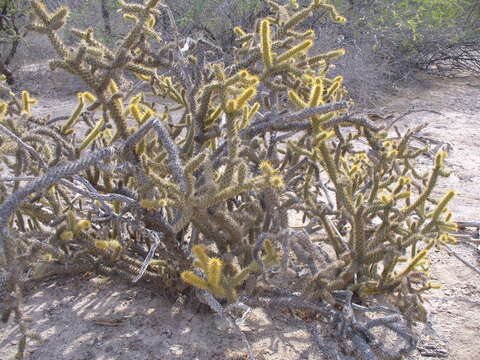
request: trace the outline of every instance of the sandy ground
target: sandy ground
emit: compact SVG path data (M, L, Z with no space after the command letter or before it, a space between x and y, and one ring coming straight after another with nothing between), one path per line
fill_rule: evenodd
M70 360L145 359L159 360L182 359L244 359L244 348L235 333L229 331L216 315L195 311L194 306L175 303L167 299L157 290L138 287L103 278L86 276L82 278L56 278L43 282L27 295L25 301L26 314L31 318L31 326L45 339L42 344L28 346L26 359L66 359ZM398 115L410 110L434 110L441 113L417 112L408 115L398 122L399 127L429 123L421 135L448 144L451 148L448 164L454 172L448 179L442 179L439 194L450 188L456 189L459 193L451 207L457 220L480 221L480 142L476 139L480 133L480 78L469 77L443 78L422 75L422 83L398 90L398 94L384 102L381 113ZM433 279L444 284L442 289L430 292L425 300L430 313L428 323L423 327L418 349L408 360L430 359L469 360L480 359L480 342L476 341L480 330L480 276L444 251L435 251L431 259ZM256 309L242 326L259 360L322 359L306 332L292 327L276 317ZM11 322L0 326L0 360L13 359L19 337L17 327ZM37 107L39 112L56 111L55 116L66 114L76 105L75 101L50 100ZM454 247L456 252L475 266L479 265L479 248L460 244ZM425 165L431 164L432 159L426 157L423 161Z

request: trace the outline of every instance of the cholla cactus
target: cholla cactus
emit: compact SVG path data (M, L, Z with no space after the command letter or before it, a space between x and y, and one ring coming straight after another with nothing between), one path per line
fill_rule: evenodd
M221 50L203 39L185 42L179 36L169 9L155 0L146 1L143 5L120 2L124 18L132 24L131 30L114 50L97 41L91 29L72 31L79 40L77 46L68 48L58 35L69 11L64 7L50 14L41 2L32 2L35 22L29 28L48 37L59 55L50 64L53 70L60 69L79 76L88 88L78 95L78 106L69 118L39 118L31 114L36 101L25 90L20 98L11 92L7 101L0 104L0 155L8 176L0 181L0 247L4 249L7 289L13 299L5 310L5 319L13 310L21 320L21 292L24 270L31 268L36 277L62 272L93 271L136 281L141 278L176 294L194 285L211 307L226 317L218 300L234 305L240 300L251 305L290 306L318 312L338 325L343 324L341 335L353 341L355 350L338 348L338 352L352 352L373 359L374 354L387 354L368 329L384 325L406 339L410 350L414 338L400 327L404 318L400 315L363 326L346 313L358 308L351 301L352 294L364 299L386 294L407 320L425 320L421 292L437 286L428 280L427 256L430 249L453 240L449 234L456 226L447 207L454 194L450 192L439 202L431 197L439 177L448 175L444 167L445 152L437 153L431 172L419 174L414 161L422 153L408 147L413 131L394 137L381 127L360 116L351 114L342 76L328 77L330 64L345 53L342 48L323 54L315 54L315 32L302 28L302 22L316 12L322 11L341 24L345 21L328 2L315 0L304 9L294 2L284 5L269 0L272 15L259 20L254 30L236 28L235 63L227 63ZM154 25L161 16L169 17L174 40L166 43ZM271 280L275 273L298 272L294 290L288 282L275 286ZM302 226L293 228L289 218L293 210L303 216ZM131 91L131 79L136 79L149 93ZM21 358L28 332L22 324ZM259 299L256 294L279 294L289 295ZM278 99L282 97L289 99L287 106Z

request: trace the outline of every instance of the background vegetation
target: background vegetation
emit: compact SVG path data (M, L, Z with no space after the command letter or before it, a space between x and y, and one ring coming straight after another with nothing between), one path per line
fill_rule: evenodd
M349 84L349 91L360 106L372 105L397 81L410 78L413 72L419 69L432 71L450 68L465 70L480 71L478 56L480 45L480 2L475 0L335 0L331 2L349 19L345 25L336 24L320 14L314 16L305 26L316 30L320 51L339 46L346 48L348 54L336 65L338 74L342 74ZM268 13L267 0L166 0L177 20L179 29L183 35L194 37L202 36L216 43L226 51L231 51L234 43L234 26L250 28L258 16ZM55 53L44 39L33 38L23 29L29 18L25 15L30 1L4 0L0 2L0 72L7 75L9 82L13 84L13 78L10 74L31 63L45 61ZM65 5L74 8L62 33L66 41L74 41L70 34L70 28L94 27L97 37L108 44L112 44L123 36L126 30L118 12L119 6L117 0L52 0L45 3L50 10ZM298 0L299 6L305 6L309 1Z

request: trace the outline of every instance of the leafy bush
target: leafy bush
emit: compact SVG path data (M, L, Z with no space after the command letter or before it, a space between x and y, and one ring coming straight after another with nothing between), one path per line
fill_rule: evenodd
M480 14L477 8L478 2L470 0L408 0L386 1L380 0L350 1L336 0L336 4L347 13L350 21L349 36L359 39L366 36L375 40L375 50L387 57L396 68L397 73L403 73L417 66L424 68L432 64L427 60L448 48L453 49L467 45L476 48L480 47L477 36L480 23Z
M54 274L90 271L135 281L147 281L171 294L191 292L236 327L228 310L253 306L301 309L307 328L328 357L397 358L409 352L416 345L410 324L427 319L421 294L437 286L429 281L426 258L432 248L453 240L448 232L457 228L447 207L455 192L449 191L440 201L432 198L439 177L449 175L444 167L445 152L438 152L431 170L421 174L414 162L425 150L412 150L408 143L415 131L395 134L350 111L342 76L329 77L330 65L345 52L343 48L314 54L315 31L299 27L314 13L322 13L341 24L346 21L332 5L316 0L302 8L294 1L286 5L270 2L272 14L259 20L252 30L237 27L233 62L218 46L204 39L193 41L180 37L169 8L154 0L142 4L119 2L123 16L131 28L114 50L97 41L93 31L72 30L78 42L70 48L58 37L69 11L64 7L50 13L41 2L33 2L34 21L29 28L48 37L58 55L50 64L52 70L68 71L82 79L88 89L78 94L78 106L70 118L40 118L31 114L36 101L24 90L20 96L6 90L8 99L0 105L0 156L6 173L0 184L0 241L6 273L3 321L14 313L22 334L17 357L22 357L27 338L34 335L26 329L21 310L23 283ZM384 327L405 343L392 348L376 337L375 327ZM358 304L363 298L374 300L383 297L389 307L366 308ZM320 340L317 324L308 321L319 317L327 330L325 339ZM169 26L166 32L174 39L167 42L156 24L163 19ZM373 319L353 316L358 311L383 314ZM143 82L144 93L131 87L132 76ZM291 224L291 215L296 212L304 219L298 227Z

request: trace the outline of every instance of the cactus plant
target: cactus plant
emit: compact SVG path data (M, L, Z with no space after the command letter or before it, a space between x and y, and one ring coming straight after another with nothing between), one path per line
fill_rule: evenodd
M79 43L68 48L58 34L66 20L66 7L50 14L40 1L32 2L34 21L29 28L48 37L58 54L50 63L52 70L67 71L81 78L88 89L78 95L79 105L65 122L33 115L34 101L26 90L21 97L9 91L9 98L0 105L0 158L9 176L0 183L0 241L7 275L6 290L13 297L4 310L4 319L14 312L22 333L18 358L22 356L29 333L21 317L23 273L32 268L37 277L52 273L51 259L56 260L55 272L88 271L121 277L128 281L146 280L174 294L191 291L226 318L224 306L248 305L305 309L321 315L330 324L332 336L340 336L355 345L349 348L338 342L332 356L390 359L410 351L415 340L408 327L414 321L425 321L422 293L437 286L429 281L427 257L430 250L454 239L448 233L457 228L447 207L454 194L449 192L439 201L432 196L439 177L449 175L444 165L446 153L439 152L429 173L419 174L414 161L425 150L414 150L408 145L414 131L394 135L365 118L350 112L351 102L341 76L329 77L330 64L345 53L342 48L323 54L314 53L315 33L300 26L313 13L322 11L340 24L345 21L327 1L314 0L304 9L294 2L284 5L270 0L271 15L258 21L254 30L236 29L237 45L234 62L227 61L219 48L202 38L186 42L178 34L170 10L157 0L148 0L142 4L119 2L126 21L131 21L131 30L114 50L96 40L92 29L72 31ZM364 308L352 300L387 298L394 314L362 324L349 314ZM390 354L369 329L383 325L404 339L407 347ZM166 43L154 26L157 18L168 16L175 39ZM288 271L295 273L299 282L275 285L271 278ZM150 101L146 93L129 94L133 79L146 85ZM301 226L293 227L290 217L296 211L303 219ZM317 342L319 332L309 327Z

